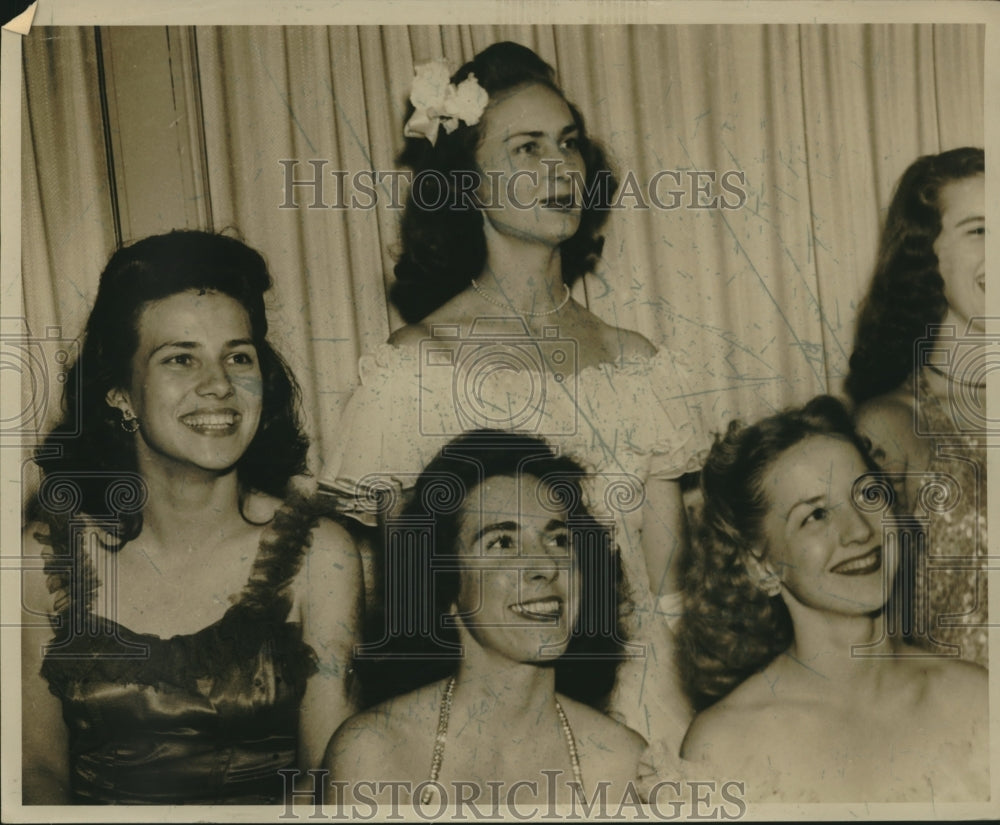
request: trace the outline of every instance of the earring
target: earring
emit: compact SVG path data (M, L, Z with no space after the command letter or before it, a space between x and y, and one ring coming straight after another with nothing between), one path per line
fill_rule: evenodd
M781 591L781 581L778 575L772 570L768 570L765 574L757 583L758 588L769 597L774 597L779 595Z
M139 422L137 418L131 410L125 409L122 414L121 428L128 433L134 433L138 431L139 427Z
M765 562L751 552L746 560L747 570L753 582L759 590L769 597L774 597L779 595L781 591L781 577Z

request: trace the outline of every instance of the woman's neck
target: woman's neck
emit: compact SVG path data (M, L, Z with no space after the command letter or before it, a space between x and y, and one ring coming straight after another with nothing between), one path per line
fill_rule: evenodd
M239 488L235 469L223 474L191 470L171 471L160 466L145 466L140 456L139 468L147 487L147 502L143 511L143 534L165 548L203 538L207 528L217 535L222 535L245 524L240 512Z
M784 656L796 667L830 685L852 682L857 684L859 679L877 678L887 655L892 653L892 644L884 635L884 618L881 614L854 616L835 615L797 606L790 606L794 629L795 640Z
M453 712L464 718L475 716L478 725L490 729L509 731L537 725L540 719L547 719L555 713L555 669L548 667L506 661L494 664L472 661L467 658L462 661L456 674L456 685L453 701ZM467 644L467 655L472 651Z
M486 289L495 292L498 299L510 305L512 309L533 312L542 312L556 308L565 297L560 248L537 243L529 243L487 229L487 258L482 272L476 279L477 284Z

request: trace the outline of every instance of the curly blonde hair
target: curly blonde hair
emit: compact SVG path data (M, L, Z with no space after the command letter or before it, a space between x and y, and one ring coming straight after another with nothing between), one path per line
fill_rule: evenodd
M812 434L841 437L856 447L870 471L879 469L870 454L870 443L858 434L844 405L832 396L819 396L800 408L786 410L748 427L734 420L724 435L717 438L703 467L700 480L704 504L696 539L684 562L685 603L679 634L678 656L685 688L698 711L717 701L787 648L794 638L792 622L783 599L763 593L746 565L751 552L767 545L762 524L770 506L762 484L766 472L780 455Z

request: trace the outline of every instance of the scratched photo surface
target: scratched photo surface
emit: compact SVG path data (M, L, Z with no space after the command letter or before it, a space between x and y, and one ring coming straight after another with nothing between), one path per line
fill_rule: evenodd
M369 816L679 818L982 816L991 812L987 608L986 376L995 358L985 285L986 24L972 22L795 24L499 24L35 26L21 42L20 306L3 302L4 454L16 457L21 510L4 510L26 532L21 557L21 741L5 738L5 800L18 821L128 818L130 808L77 808L92 803L151 804L169 820ZM80 359L102 272L117 249L177 230L116 274L119 303L103 310L101 345ZM282 424L290 374L298 387L299 432ZM163 260L176 289L149 286ZM195 517L171 519L188 495ZM274 282L261 290L258 263Z

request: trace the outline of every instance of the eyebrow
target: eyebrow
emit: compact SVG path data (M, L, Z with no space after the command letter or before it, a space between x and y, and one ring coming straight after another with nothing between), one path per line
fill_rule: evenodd
M516 532L520 529L520 525L514 521L506 521L489 524L484 526L474 534L472 544L478 543L481 538L485 535L492 532ZM545 526L545 532L552 532L567 528L566 522L560 519L551 519Z
M968 223L981 222L985 221L985 217L982 215L974 215L962 219L955 224L956 227L960 227Z
M202 345L197 342L191 341L168 341L154 348L150 353L150 359L161 350L169 348L176 348L184 350L193 350L197 349ZM239 339L235 339L225 342L224 349L232 349L243 346L254 346L253 341L248 338L243 338Z
M536 130L519 132L510 135L503 139L505 143L511 140L521 137L529 137L536 138L543 137L546 133L543 131ZM563 127L559 134L560 138L564 137L569 134L575 132L579 132L579 128L574 122Z
M803 505L808 505L812 506L825 500L825 494L819 494L807 499L801 499L795 502L788 510L785 516L785 520L787 521L794 510Z

